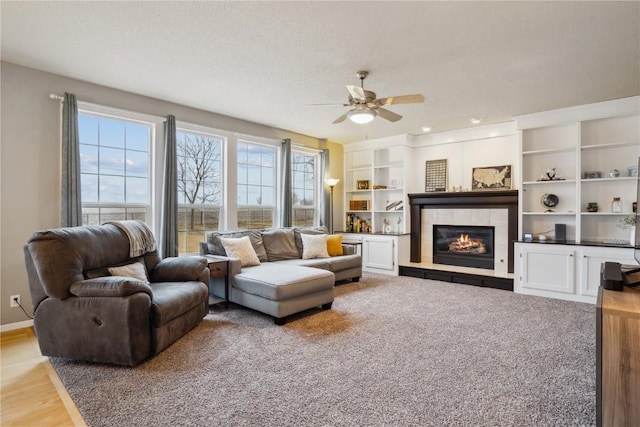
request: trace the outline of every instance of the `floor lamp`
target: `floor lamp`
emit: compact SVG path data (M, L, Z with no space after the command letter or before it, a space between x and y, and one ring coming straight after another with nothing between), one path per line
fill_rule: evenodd
M325 180L327 184L330 188L330 234L334 234L334 228L333 213L334 215L333 208L333 202L334 188L338 183L341 180L333 178L329 178Z

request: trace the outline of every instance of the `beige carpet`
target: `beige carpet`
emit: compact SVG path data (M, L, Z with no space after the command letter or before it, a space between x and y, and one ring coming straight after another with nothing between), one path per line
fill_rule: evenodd
M394 277L366 274L360 282L338 285L333 310L307 312L284 326L276 326L269 317L238 307L217 310L208 315L198 327L155 358L133 369L52 359L53 364L89 426L177 425L302 426L426 426L461 425L506 426L595 425L595 306L516 294L505 291L405 277Z

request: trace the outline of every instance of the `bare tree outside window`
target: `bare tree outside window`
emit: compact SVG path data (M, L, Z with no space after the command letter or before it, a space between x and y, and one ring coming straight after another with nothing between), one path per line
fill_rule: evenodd
M317 156L311 155L306 155L294 152L292 156L292 184L293 220L292 225L305 227L314 225L316 214L316 175Z
M191 132L177 131L177 153L178 161L177 180L179 204L179 231L184 234L180 241L180 253L198 252L198 243L204 240L206 231L218 229L221 199L222 177L222 163L221 158L222 138Z

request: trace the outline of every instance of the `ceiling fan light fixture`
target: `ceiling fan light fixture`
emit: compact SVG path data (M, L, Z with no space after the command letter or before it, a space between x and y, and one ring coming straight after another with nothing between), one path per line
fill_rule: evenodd
M353 122L357 124L365 124L371 122L376 116L376 112L365 106L358 106L357 108L351 111L347 114L348 118Z

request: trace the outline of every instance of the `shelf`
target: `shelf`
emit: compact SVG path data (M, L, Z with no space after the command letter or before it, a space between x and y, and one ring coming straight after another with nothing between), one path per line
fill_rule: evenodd
M364 193L368 193L372 190L367 189L361 190L357 190L357 189L355 190L345 190L346 193L360 193L360 194Z
M575 216L575 212L523 212L523 215L528 216Z
M581 147L582 152L583 151L609 149L621 148L628 147L636 147L640 145L640 141L630 141L628 142L622 142L610 143L600 144L586 145Z
M523 185L541 185L545 184L549 185L568 184L573 184L577 181L574 179L566 179L564 180L557 180L535 181L531 181L523 182Z
M621 213L605 212L581 212L581 215L586 216L622 216L622 217L630 215L632 212Z
M376 165L372 166L376 169L389 168L401 168L405 166L400 162L396 162L394 163L390 163L386 164Z
M346 210L347 213L371 213L374 211L368 210Z
M363 171L370 172L371 168L371 166L362 166L364 167L348 168L344 171L349 172L354 172Z
M544 155L564 153L568 153L575 152L575 147L560 147L562 148L545 149L539 150L523 151L522 155L525 156Z
M601 182L616 181L634 181L638 180L638 177L618 177L616 178L599 178L585 179L581 179L581 182L584 183L598 182L603 183Z

